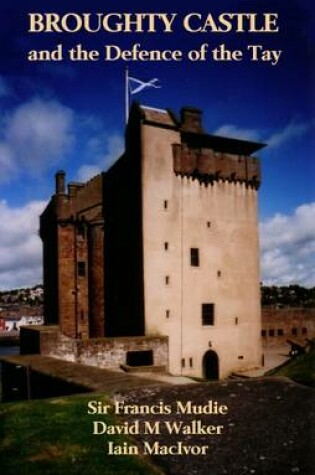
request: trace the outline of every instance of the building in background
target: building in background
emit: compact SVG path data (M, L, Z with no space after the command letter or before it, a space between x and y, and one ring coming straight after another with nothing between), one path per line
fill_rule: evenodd
M81 353L98 339L115 342L122 337L139 342L128 351L121 352L116 364L138 361L145 364L163 360L170 373L216 378L224 377L231 372L259 366L262 358L261 333L257 197L260 180L259 161L251 155L262 148L263 144L211 135L204 131L201 111L193 108L183 108L179 119L172 112L133 104L126 132L126 151L108 171L96 176L86 183L66 183L64 172L57 172L55 193L40 219L40 230L44 251L45 321L47 325L57 325L60 336L80 343ZM155 343L158 337L167 338L167 352Z

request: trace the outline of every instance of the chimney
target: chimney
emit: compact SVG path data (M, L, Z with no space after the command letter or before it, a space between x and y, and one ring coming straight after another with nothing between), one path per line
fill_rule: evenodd
M77 194L78 189L84 186L83 183L75 182L70 182L68 185L68 195L72 197L76 196Z
M65 187L66 189L65 182L65 172L62 170L60 170L56 173L55 178L55 191L57 195L60 194L65 194Z
M196 108L192 107L183 107L181 110L181 126L184 131L199 133L204 133L204 131L202 125L202 111Z

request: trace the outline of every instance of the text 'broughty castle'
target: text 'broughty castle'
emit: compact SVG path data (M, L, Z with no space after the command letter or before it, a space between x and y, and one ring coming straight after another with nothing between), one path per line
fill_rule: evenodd
M257 192L260 182L259 161L251 155L262 148L261 144L206 134L203 128L201 111L184 107L178 120L172 112L133 104L126 132L126 151L109 170L96 176L86 183L69 183L66 189L64 172L56 173L56 191L40 219L40 232L44 247L45 320L47 325L57 325L61 337L75 342L80 348L78 360L89 364L88 354L94 353L94 363L104 366L143 364L163 365L170 373L210 377L223 377L231 372L261 365L261 340Z

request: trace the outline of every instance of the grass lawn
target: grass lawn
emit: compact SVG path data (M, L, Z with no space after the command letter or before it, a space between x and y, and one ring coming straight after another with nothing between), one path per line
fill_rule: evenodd
M103 395L83 395L52 399L0 404L0 420L1 440L0 444L1 472L6 475L73 475L77 474L92 475L128 475L155 474L160 473L145 460L139 456L108 456L107 451L107 440L118 442L127 441L126 436L92 435L92 420L101 420L108 424L117 423L113 415L87 415L87 401L94 399L108 401Z
M280 368L275 370L271 370L268 374L274 376L276 375L281 376L285 376L299 383L308 385L309 386L315 386L315 349L313 349L306 353L295 358L284 365Z

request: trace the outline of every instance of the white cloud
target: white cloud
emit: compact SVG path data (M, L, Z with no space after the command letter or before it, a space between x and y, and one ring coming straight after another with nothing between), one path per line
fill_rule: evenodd
M101 163L107 168L115 162L120 156L123 153L124 149L124 142L123 138L119 135L113 135L107 138L107 148L106 152L101 158Z
M253 141L259 141L259 136L258 131L257 131L253 129L245 129L239 128L232 124L227 124L218 128L214 133L216 135L220 135L218 136L233 138L246 140Z
M7 177L9 177L14 176L17 172L18 171L17 166L13 158L13 154L11 149L10 146L0 142L0 182L2 181L6 181Z
M102 171L100 167L95 165L83 165L78 169L76 180L80 182L84 182L88 180Z
M295 284L310 286L315 286L315 203L309 203L298 207L292 215L278 214L260 224L262 281L266 284L284 285ZM21 207L17 208L10 207L4 199L0 204L0 289L7 289L34 285L42 281L42 245L37 233L39 226L39 216L47 204L43 201L32 201Z
M0 142L0 157L1 171L0 180L4 182L9 181L22 172L35 176L40 174L44 170L58 163L67 153L70 149L73 142L73 135L72 131L73 119L73 112L68 108L56 101L52 100L46 101L40 98L36 98L22 104L14 110L5 118L1 141Z
M254 129L239 128L232 124L226 124L219 127L214 133L216 135L238 139L262 142L267 144L269 148L275 148L296 138L300 138L306 134L311 129L314 124L312 122L304 123L291 122L282 129L268 136L263 130L259 131Z
M308 132L312 125L311 123L296 123L292 122L278 132L274 133L266 140L269 147L276 147L295 138L301 138L304 134Z
M105 170L117 160L123 152L124 148L124 141L122 137L116 134L108 136L103 133L97 136L91 137L87 144L87 156L93 157L93 163L87 164L83 164L78 170L76 179L79 181L85 181L89 179L93 176Z
M47 203L43 201L33 201L20 208L11 208L4 200L0 202L0 289L7 289L34 285L42 281L42 248L41 241L37 233L39 226L39 216Z
M260 227L261 245L261 261L262 279L265 284L285 285L294 284L298 284L308 286L315 286L315 202L299 206L292 215L277 214L271 218L261 223Z

